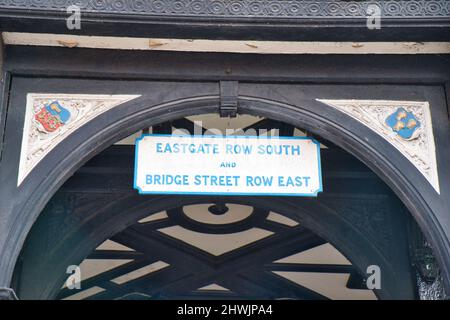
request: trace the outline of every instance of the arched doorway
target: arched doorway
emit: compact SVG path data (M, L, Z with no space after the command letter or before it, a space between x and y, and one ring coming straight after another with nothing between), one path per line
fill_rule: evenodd
M115 146L107 149L78 170L52 198L30 234L16 269L15 283L18 294L24 298L71 298L73 292L66 289L60 291L65 279L67 266L85 261L109 261L113 265L88 278L81 297L99 299L242 298L302 299L345 298L414 298L416 294L415 281L407 246L407 225L411 222L411 218L399 200L385 184L362 163L331 142L320 138L329 148L323 150L325 177L328 187L318 199L263 197L209 197L141 196L131 189L130 177L133 152L132 147ZM383 275L383 287L373 292L363 286L368 265L379 265ZM279 129L283 135L295 134L296 127L280 121L265 118L251 125L256 128ZM186 118L176 119L152 127L167 133L174 127L193 130L193 124ZM339 280L342 288L329 291L319 288ZM207 246L215 241L232 243L242 241L234 247ZM228 212L238 218L226 221ZM222 213L225 221L212 223L214 219L219 220ZM368 182L372 186L363 188Z
M219 77L214 71L206 68L213 73L194 80L185 76L173 81L161 76L146 76L144 81L134 81L127 77L120 81L114 76L104 79L71 79L67 81L61 78L35 78L15 77L10 96L9 105L10 114L6 123L4 150L2 156L2 178L4 182L0 187L3 204L7 204L2 212L7 218L1 227L4 231L0 237L2 257L0 261L0 284L9 287L18 257L29 231L50 199L71 175L91 158L115 142L143 128L169 120L196 114L218 113L222 104ZM411 213L433 248L440 265L444 281L450 280L448 267L449 253L448 229L446 224L448 203L447 198L438 195L411 163L405 160L404 156L384 139L369 128L341 112L316 100L317 98L340 99L356 98L361 99L417 100L429 101L432 106L433 123L440 125L439 120L444 119L441 89L421 86L412 92L408 86L396 86L394 91L391 85L305 85L297 78L281 83L255 77L237 81L235 75L226 78L240 83L236 98L239 113L258 115L305 129L310 133L331 141L361 160L390 186ZM29 92L61 92L68 96L80 94L141 94L139 98L115 108L88 122L81 129L70 135L42 160L19 187L15 182L17 178L16 166L19 156L25 105ZM446 141L446 126L434 132L438 143ZM437 150L438 161L446 164L446 154ZM442 195L448 188L448 180L441 178ZM238 65L250 62L247 57L240 57ZM275 61L283 68L287 68L282 58ZM224 66L220 59L214 66Z

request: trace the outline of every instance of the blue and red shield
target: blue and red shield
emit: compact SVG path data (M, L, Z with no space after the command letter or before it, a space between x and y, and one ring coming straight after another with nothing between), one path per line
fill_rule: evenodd
M47 132L53 132L63 125L67 123L71 116L70 112L66 108L62 107L58 101L54 101L43 107L41 109L38 113L35 114L35 118L43 127Z

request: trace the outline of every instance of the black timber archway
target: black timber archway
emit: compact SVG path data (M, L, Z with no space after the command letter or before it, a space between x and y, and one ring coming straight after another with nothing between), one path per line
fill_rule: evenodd
M0 266L9 272L3 274L3 281L9 281L17 258L30 228L46 204L58 189L82 164L114 142L131 134L142 128L180 117L197 114L218 112L219 99L218 95L189 98L151 106L139 99L122 109L123 113L119 114L110 111L85 125L79 134L70 136L52 153L40 163L37 169L53 163L53 170L40 179L36 179L39 175L39 169L32 172L23 190L30 193L21 207L17 209L7 236L8 245ZM434 246L444 274L444 278L448 279L448 262L449 249L448 240L435 215L424 200L422 194L414 187L415 183L423 183L424 178L418 175L405 175L405 168L412 172L414 168L403 161L402 156L380 137L367 128L335 110L316 101L296 101L295 105L242 95L239 100L239 112L262 116L280 121L306 129L310 132L331 141L359 158L388 183L412 213Z
M100 259L111 253L117 258L120 253L95 250L106 238L136 250L123 255L122 259L135 259L135 265L128 265L123 269L82 282L82 289L98 285L113 291L96 297L102 299L121 298L127 294L139 292L153 298L197 298L191 292L211 281L222 283L237 295L224 295L229 298L267 298L324 299L322 295L276 279L270 271L293 271L303 267L308 272L332 272L348 273L358 279L364 279L367 265L378 264L382 270L382 289L375 292L380 299L415 299L414 277L411 272L407 251L405 227L406 216L397 200L388 196L362 194L338 200L332 196L319 199L263 197L219 197L141 196L136 194L127 186L108 183L104 190L99 192L99 185L80 184L83 174L75 174L75 179L53 198L27 241L22 257L22 261L16 268L15 289L21 299L46 299L63 298L72 294L71 290L60 291L66 277L67 265L79 264L83 259ZM237 225L224 227L234 231L238 228L258 227L273 231L273 235L241 248L216 256L204 252L166 236L157 230L177 223L191 230L192 226L183 221L183 207L203 203L250 205L255 209L249 220ZM351 260L352 266L324 265L295 266L273 265L273 261L323 244L330 242ZM170 269L125 286L117 286L109 281L113 278L158 260L170 263ZM265 218L269 212L276 212L301 223L292 227L268 223ZM146 223L136 222L163 209L170 218ZM215 229L204 224L196 224L197 231L223 233L228 231ZM356 289L364 289L364 280L356 280ZM389 238L397 240L395 246L389 245ZM94 161L98 163L108 157L104 155ZM114 194L108 194L108 188L115 188ZM369 230L361 230L362 225L368 226ZM125 180L118 173L118 180ZM125 169L119 165L113 169ZM397 215L390 215L391 211L396 211ZM353 219L360 213L361 219ZM207 295L202 298L215 298Z
M160 298L164 299L261 298L324 299L323 295L301 286L295 285L277 276L276 272L303 270L304 274L350 274L346 289L362 289L367 266L375 264L382 269L383 287L375 292L380 299L410 299L415 297L414 277L407 249L407 227L411 219L395 195L375 174L349 154L327 141L329 148L321 150L327 191L318 198L234 197L141 196L131 189L132 179L133 147L111 146L84 165L54 195L32 228L15 271L14 287L20 298L29 299L71 298L73 291L66 289L59 292L66 275L65 270L68 265L79 265L83 259L134 259L130 263L82 281L83 289L104 287L107 291L94 295L94 299ZM161 228L169 228L179 226L192 231L210 234L230 234L228 241L233 242L233 234L257 227L273 232L270 236L219 255L206 252L192 244L180 242L161 232ZM253 212L243 220L232 224L210 225L193 220L185 215L185 207L208 203L227 207L230 203L253 207ZM303 252L321 246L329 242L348 257L352 265L311 264L307 265L272 263L287 254ZM124 284L115 282L117 278L159 259L168 263L170 267ZM294 127L266 118L249 126L255 128L280 128L281 135L293 135ZM172 128L186 128L191 134L193 123L183 117L161 125L153 126L153 132L160 129L169 134ZM132 253L94 249L107 238L133 249ZM219 282L232 291L225 293L207 293L196 290L210 281ZM268 212L275 212L300 223L287 226L267 221ZM140 220L162 209L169 217L148 222ZM351 190L357 184L359 189Z
M247 88L239 94L243 97L260 97L257 107L250 106L248 111L253 112L281 103L286 114L275 115L297 124L305 123L305 128L329 138L362 160L388 183L412 213L433 246L440 263L447 289L450 293L450 152L450 94L449 55L393 55L388 52L381 55L269 55L197 54L153 52L133 52L126 50L94 50L75 48L23 47L7 44L3 68L0 117L0 258L0 288L8 287L17 257L29 230L52 195L80 165L126 131L122 118L151 107L197 95L210 95L212 109L218 109L217 87L204 90L191 89L179 95L154 94L155 99L143 99L134 107L125 105L124 112L110 113L88 126L54 150L22 186L16 186L18 156L22 132L24 96L29 92L99 93L97 80L113 80L108 84L111 89L100 88L101 93L132 92L137 81L169 81L213 83L223 79L247 82ZM182 8L182 15L169 10L161 12L150 5L136 11L132 8L94 8L91 3L83 7L91 12L76 34L166 38L312 41L448 41L450 31L447 0L423 1L407 12L401 7L384 13L383 29L369 30L366 26L366 8L372 1L354 2L358 10L349 11L345 2L337 9L346 19L327 11L328 2L317 1L319 10L289 10L298 5L295 1L283 4L283 15L269 7L278 1L248 1L259 3L257 11L248 16L243 8L234 12L227 10L228 1L223 1L223 9L217 12L206 6L199 11L192 8L192 4ZM348 117L314 102L313 98L327 98L333 99L405 99L430 102L441 188L441 195L437 194L417 171L401 154L363 126ZM1 5L0 16L2 31L59 33L66 29L66 11L62 0L60 11L53 1L40 1L39 8L25 0ZM296 93L309 84L321 85L356 85L347 92L327 89L314 93L303 103ZM137 116L127 123L131 127L145 122ZM155 110L144 114L163 120L164 116ZM67 86L46 85L48 78ZM273 91L274 86L287 88L292 85L298 87ZM33 85L24 85L23 78L30 78ZM165 105L167 113L173 112L171 103ZM144 89L133 93L150 92L151 85ZM54 163L58 163L54 170L48 171ZM81 78L90 84L81 85ZM171 1L162 1L166 7Z

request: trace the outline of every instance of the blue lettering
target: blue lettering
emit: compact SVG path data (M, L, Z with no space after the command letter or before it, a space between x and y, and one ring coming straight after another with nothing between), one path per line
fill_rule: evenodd
M267 177L269 176L246 176L246 185L249 186L271 186L273 182L273 176Z
M161 185L169 185L173 184L178 185L189 185L189 182L188 175L174 175L176 176L170 175L161 175L157 174L153 175L147 174L145 177L146 184Z
M236 167L236 163L234 162L221 162L220 167L223 168L232 168Z
M308 184L310 177L308 176L302 178L305 180L305 186L308 187Z
M293 181L291 177L288 177L287 179L286 186L294 186L294 185Z
M309 176L303 177L297 176L293 177L287 176L288 177L280 176L278 178L278 185L282 187L301 187L303 186L308 187L310 177Z
M263 145L259 145L258 148L258 154L265 154L264 146Z
M245 145L243 146L244 152L244 154L250 154L252 150L252 146L250 145Z
M252 145L235 145L227 144L226 147L226 153L229 154L251 154L252 152Z
M300 146L298 145L296 146L292 146L292 155L296 155L294 154L300 155Z

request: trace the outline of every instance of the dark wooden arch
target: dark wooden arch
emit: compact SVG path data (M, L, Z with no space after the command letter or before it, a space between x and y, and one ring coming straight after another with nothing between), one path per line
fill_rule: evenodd
M84 163L93 156L114 142L135 132L141 128L172 119L188 115L218 112L219 96L210 96L196 97L150 106L145 101L145 97L134 101L122 107L123 113L119 114L110 111L86 124L78 135L71 135L37 166L27 179L20 192L30 193L23 204L16 209L12 220L9 224L8 244L0 262L0 269L5 271L1 276L2 283L8 283L13 271L15 263L29 230L50 198L67 179ZM239 112L263 116L279 120L305 129L335 143L359 158L386 181L410 210L434 247L446 282L450 279L450 266L445 262L450 261L449 240L444 231L440 219L423 199L428 195L414 186L419 184L426 185L425 180L419 173L405 175L405 168L408 173L415 172L414 166L405 162L401 154L375 133L356 121L327 106L313 100L297 101L295 106L265 99L241 96L239 100ZM52 171L42 177L40 169L55 163ZM369 143L361 137L371 137Z
M101 202L87 213L82 209L77 212L83 215L82 221L70 219L71 209L64 212L55 212L49 207L45 219L34 229L23 256L23 263L15 270L20 278L17 285L19 295L26 299L51 299L56 297L66 277L65 268L69 265L78 264L100 244L110 238L120 242L123 231L150 214L182 206L200 203L223 202L247 205L279 213L300 222L300 226L285 236L291 241L285 242L292 254L302 249L298 246L305 237L306 244L319 245L325 240L336 246L352 263L359 275L364 276L367 265L378 264L383 271L383 285L381 290L376 290L377 296L382 299L411 299L415 297L415 288L411 281L413 276L409 267L408 253L404 250L406 245L405 226L401 225L405 220L402 214L391 216L388 223L392 224L386 234L391 234L390 240L396 239L397 245L393 247L387 239L377 238L374 232L383 233L384 224L374 225L373 233L359 230L360 226L352 222L342 209L333 207L336 203L331 198L311 199L292 197L287 198L267 197L233 197L207 196L185 197L165 195L151 196L142 196L130 191L112 196L108 204L103 206ZM55 238L49 239L41 236L50 232L53 225L61 223L68 224L63 227L69 232L62 232ZM219 264L229 262L226 256L213 259L205 258L211 263ZM400 210L394 200L393 204L384 197L381 201L389 203L387 207ZM200 256L196 255L192 257L184 256L188 260L198 260ZM263 241L260 251L269 251ZM155 252L159 252L165 248L154 248ZM84 200L95 202L95 197ZM250 250L249 252L258 255L258 251ZM293 239L298 235L300 242ZM159 226L163 226L169 221L165 221ZM281 231L278 236L285 237ZM281 245L273 241L272 245ZM68 203L61 199L62 203ZM42 259L44 253L46 258Z

